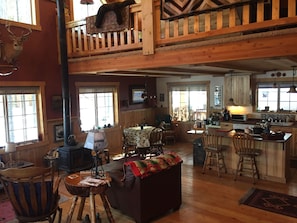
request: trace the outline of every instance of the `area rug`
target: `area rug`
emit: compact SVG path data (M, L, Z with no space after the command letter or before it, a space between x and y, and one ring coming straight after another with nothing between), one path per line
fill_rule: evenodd
M240 199L239 203L264 210L284 215L292 217L297 218L297 197L284 194L255 188L251 188L246 194L243 198Z
M7 200L0 203L0 223L6 223L14 219L15 218L15 214L12 207L11 203Z

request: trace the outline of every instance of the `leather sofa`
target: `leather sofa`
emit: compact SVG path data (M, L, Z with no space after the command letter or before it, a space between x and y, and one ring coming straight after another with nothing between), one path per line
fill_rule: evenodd
M126 160L112 161L111 163L104 165L104 170L109 173L112 179L111 186L107 191L106 194L112 208L118 209L124 214L129 216L134 219L136 223L146 223L163 215L170 211L179 209L182 202L181 181L181 167L182 161L179 156L173 153L170 153L151 158L151 159L144 160L124 161Z

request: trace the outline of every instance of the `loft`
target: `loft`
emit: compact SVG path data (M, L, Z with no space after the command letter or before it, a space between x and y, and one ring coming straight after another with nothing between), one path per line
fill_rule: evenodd
M144 76L149 75L159 77L165 76L168 72L172 75L179 75L183 73L193 75L199 73L196 69L201 66L220 67L254 73L262 73L273 69L275 70L288 69L297 62L297 48L296 35L297 31L296 0L270 0L272 1L262 0L252 3L235 6L229 6L222 9L165 20L160 19L161 9L160 1L147 0L137 4L131 5L129 10L130 20L130 27L122 31L87 34L86 19L67 22L66 28L69 68L70 75L81 74L122 75L122 76L137 75ZM222 75L226 73L213 72L212 74ZM183 70L187 68L186 72L178 72Z

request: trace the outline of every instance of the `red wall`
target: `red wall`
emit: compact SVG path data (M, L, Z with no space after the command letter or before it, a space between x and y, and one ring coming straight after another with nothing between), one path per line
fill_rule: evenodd
M52 96L57 95L61 95L61 82L62 78L61 67L58 62L57 30L56 23L56 6L55 2L47 0L41 0L40 3L41 31L34 30L27 40L24 43L24 48L22 54L18 57L17 65L19 69L9 76L0 77L0 87L2 81L42 81L46 82L46 106L47 118L50 119L62 118L62 113L53 110L52 105ZM77 116L77 103L74 84L76 81L107 82L120 82L120 101L129 99L129 86L131 85L144 84L146 80L150 95L156 95L156 79L154 78L135 77L95 76L69 76L69 86L71 97L72 107L72 116ZM8 35L4 24L0 24L0 39L4 42L8 41ZM147 106L147 104L138 104L136 105L130 105L127 107L121 107L121 110L130 110L142 108ZM20 34L24 30L16 27L11 27L11 29L16 35Z

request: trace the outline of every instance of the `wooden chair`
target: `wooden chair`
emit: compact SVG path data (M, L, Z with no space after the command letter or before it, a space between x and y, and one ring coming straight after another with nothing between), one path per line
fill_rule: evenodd
M124 155L125 158L134 154L137 152L136 144L130 144L127 139L123 131L122 138L122 151Z
M202 173L205 173L205 170L207 166L210 170L215 165L217 169L217 173L220 178L221 174L221 170L223 169L226 174L227 170L225 165L223 152L227 149L227 147L222 145L222 140L223 136L218 134L214 131L209 131L208 133L204 133L202 137L203 141L203 147L206 153L205 159L204 162L203 169Z
M59 212L59 216L58 222L61 222L62 210L59 206L59 201L60 197L58 191L59 184L61 179L58 177L54 182L54 173L51 168L35 167L30 167L26 168L11 168L3 170L0 170L0 178L6 193L12 205L16 215L16 218L21 222L29 222L44 221L46 220L51 223L54 222L57 211Z
M150 134L150 150L149 148L150 157L154 155L156 156L157 155L163 154L163 144L162 140L163 130L160 128L154 128Z
M237 179L238 174L242 175L244 173L248 173L252 175L253 179L253 183L255 184L255 175L259 180L259 172L257 167L256 158L257 156L261 155L261 150L255 148L255 141L251 135L243 133L236 133L233 137L233 143L235 150L236 154L240 157L239 158L236 171L234 180L238 180Z

